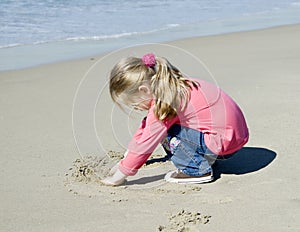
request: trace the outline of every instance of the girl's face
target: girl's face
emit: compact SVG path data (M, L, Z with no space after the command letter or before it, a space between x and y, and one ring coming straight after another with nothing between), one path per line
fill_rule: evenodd
M124 98L122 99L124 100L123 103L135 109L136 110L142 110L140 111L148 110L150 109L152 100L153 100L153 96L148 85L142 85L138 88L138 92L136 94L127 96Z
M150 109L152 100L153 100L153 96L148 85L142 85L139 87L139 91L137 95L131 98L131 100L129 104L132 107L136 110L141 110L141 111Z
M142 96L138 99L134 100L130 103L128 104L136 110L141 110L141 111L145 110L149 110L151 106L152 97L151 99L149 98L145 98Z

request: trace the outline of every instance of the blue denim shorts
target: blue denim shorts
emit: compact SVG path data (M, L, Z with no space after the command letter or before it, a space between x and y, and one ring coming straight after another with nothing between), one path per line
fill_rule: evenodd
M212 171L211 165L215 162L218 156L208 149L205 143L204 139L204 135L202 132L175 124L168 130L168 136L162 141L162 145L167 154L171 159L171 160L176 167L181 170L184 174L192 176L200 176L208 173Z

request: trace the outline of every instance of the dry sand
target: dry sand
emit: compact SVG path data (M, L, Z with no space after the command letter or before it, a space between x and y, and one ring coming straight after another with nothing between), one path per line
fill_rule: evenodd
M27 69L0 73L0 112L1 202L0 231L187 231L300 231L299 165L300 161L299 151L300 125L299 119L300 75L300 24L277 28L182 40L170 42L173 47L162 45L149 45L124 50L109 55L53 64ZM230 160L218 162L215 172L217 181L202 185L181 185L166 183L162 179L166 172L174 168L170 162L157 162L143 167L136 176L128 178L126 185L114 188L101 185L98 180L121 158L127 142L143 115L134 113L129 117L113 106L107 92L106 80L109 69L122 56L139 55L150 50L167 57L187 74L216 82L236 100L244 111L252 137L246 147ZM212 78L195 57L199 59L208 67L214 78ZM163 152L159 148L153 156L164 157Z

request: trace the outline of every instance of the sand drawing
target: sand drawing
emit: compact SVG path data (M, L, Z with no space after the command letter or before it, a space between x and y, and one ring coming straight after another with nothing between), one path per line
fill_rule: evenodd
M64 176L64 185L67 187L68 191L75 194L93 196L106 194L111 190L121 192L124 190L128 191L133 190L143 190L147 191L147 194L186 194L199 192L202 188L198 185L182 185L174 187L174 184L170 183L166 183L163 179L165 173L170 169L174 168L171 163L166 161L162 155L154 154L150 160L150 162L145 164L142 168L140 172L144 172L138 177L128 177L128 179L123 186L119 186L116 188L108 187L103 185L100 180L108 176L109 170L123 158L123 152L113 151L112 150L107 152L105 156L99 156L91 155L76 159L68 170ZM160 174L158 178L153 182L151 181L154 171L155 168L155 175ZM148 183L147 181L143 182L143 178L151 182Z
M65 174L64 184L68 189L71 192L75 194L88 195L92 196L93 195L99 195L100 191L100 187L103 187L100 181L102 179L108 175L109 171L123 156L123 152L112 151L108 151L106 155L102 156L89 155L81 158L77 158L72 164L72 165Z

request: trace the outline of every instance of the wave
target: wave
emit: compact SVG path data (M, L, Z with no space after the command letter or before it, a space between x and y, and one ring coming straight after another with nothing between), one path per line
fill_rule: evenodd
M109 35L91 36L84 36L72 37L61 39L52 40L46 41L38 41L31 43L17 43L4 45L0 45L0 49L5 48L11 48L15 47L24 46L36 45L52 43L70 41L76 42L85 41L99 41L104 40L117 39L129 37L136 36L150 35L151 34L169 30L170 29L181 26L179 25L181 24L167 24L165 27L148 31L144 31L140 32L136 31L132 32L127 32Z
M10 48L24 45L25 44L15 43L14 44L2 45L0 45L0 49L5 48Z

